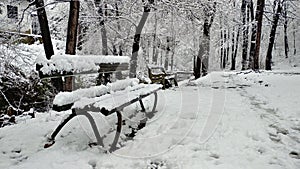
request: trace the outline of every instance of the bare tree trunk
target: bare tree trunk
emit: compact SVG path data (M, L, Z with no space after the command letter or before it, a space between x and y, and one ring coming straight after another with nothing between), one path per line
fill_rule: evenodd
M243 37L242 58L242 70L246 70L247 60L248 43L248 30L246 20L247 13L246 15L247 7L246 9L247 5L247 4L246 0L242 0L241 10L242 16L243 30L242 28L243 32Z
M226 63L228 63L229 54L230 50L230 31L228 27L227 32L228 37L227 41L227 45L226 43L227 47L226 48L227 52L226 59Z
M222 61L223 59L222 65L222 69L225 69L226 65L226 59L227 51L226 47L227 39L226 29L224 27L223 31L224 29L223 35L224 35L223 50L224 54L223 52L223 58Z
M235 27L233 27L232 35L231 39L232 37L231 42L232 40L231 53L231 66L230 70L235 70L235 60L234 56L235 46Z
M102 51L102 55L108 55L108 49L107 38L107 34L105 26L105 20L106 12L103 11L107 8L107 5L99 2L98 4L99 8L98 12L100 16L100 29L101 35ZM98 78L97 76L96 83L97 85L106 84L109 82L110 82L110 73L103 73L105 74L99 73Z
M255 47L256 43L255 45L256 37L256 25L254 21L254 13L253 2L254 1L250 0L249 4L248 4L250 9L251 23L251 37L250 50L249 54L250 52L249 58L248 69L252 69L254 67L253 62L253 60L255 52Z
M257 4L256 15L255 19L257 23L256 41L255 53L254 58L254 65L253 69L256 70L260 69L259 68L259 55L261 39L262 22L264 9L265 1L266 0L258 0Z
M286 1L283 1L284 5L283 3L284 7L284 14L283 12L284 16L284 39L285 53L285 57L288 58L289 47L288 42L287 28L288 24L287 11L287 9L288 5Z
M137 27L136 26L136 31L134 36L134 40L132 48L132 55L130 63L130 68L129 77L131 78L136 77L137 64L138 54L138 53L140 46L139 46L142 30L146 22L148 17L151 10L151 6L154 2L154 0L148 0L148 2L144 7L144 11L140 21Z
M295 56L297 52L296 47L296 32L297 30L295 25L293 32L293 44L294 50L294 54Z
M174 9L172 9L172 13L171 24L172 22L171 27L171 33L172 31L171 35L172 33L171 40L172 53L171 58L171 71L173 71L174 63L175 47L176 43L175 45L176 41L175 43L175 36L174 21Z
M164 66L165 70L168 70L169 66L169 60L170 50L171 52L170 48L170 45L171 41L170 43L170 38L171 37L167 36L166 49L166 53Z
M223 46L223 31L222 29L220 35L221 33L220 37L221 36L220 44L221 46L220 53L220 68L223 69L223 61L224 57Z
M210 41L210 29L213 22L216 10L216 2L214 2L212 7L208 6L210 5L208 3L204 8L204 18L203 33L202 42L199 47L198 57L196 61L197 61L197 66L195 69L194 76L195 74L195 79L199 78L201 75L202 74L203 76L207 75L209 59ZM201 69L201 74L199 74L197 73L198 69Z
M121 26L119 20L120 15L119 11L119 7L117 1L115 4L116 13L117 25L118 31L121 31ZM115 45L113 45L114 49L114 55L117 55L122 56L123 54L123 43L119 44L119 51L118 53ZM122 72L116 72L116 79L122 79Z
M76 53L77 36L78 22L79 14L80 2L78 1L70 1L70 7L68 25L67 37L66 46L66 50L65 52L66 54L75 55ZM66 77L65 79L64 90L67 91L72 91L73 89L74 82L73 81L73 77Z
M223 69L223 63L224 55L223 48L224 44L223 33L223 29L222 25L223 27L222 22L223 18L221 15L220 20L220 68Z
M50 33L47 17L46 12L44 6L44 1L42 0L35 0L35 4L36 4L38 18L40 26L43 43L45 54L47 59L51 59L51 56L54 55L54 52L51 38ZM61 78L52 78L51 81L52 85L58 90L56 91L63 91L63 83ZM41 66L39 65L37 65L35 69L40 70Z
M172 49L171 62L171 69L173 72L174 66L174 62L175 50L175 37L171 39L174 39L172 42L173 46L172 44Z
M37 10L38 18L40 26L43 43L44 48L46 57L47 59L51 59L51 56L54 55L54 52L51 38L50 33L47 17L46 12L44 6L44 0L35 0L35 2Z
M236 64L236 59L238 48L239 42L238 44L239 40L240 28L238 28L237 33L236 39L235 48L234 52L232 56L231 70L235 70Z
M238 45L239 33L239 29L240 29L238 25L237 31L237 35L235 37L235 31L236 27L233 27L232 36L232 42L231 57L231 66L230 70L235 70L236 64L236 57ZM233 6L235 9L236 5L236 1L233 1ZM235 39L236 37L236 41Z
M154 25L154 29L153 40L153 50L152 54L153 54L152 58L152 62L155 64L157 64L157 55L158 57L157 52L158 52L157 49L157 44L156 40L157 36L156 38L157 34L156 36L157 28L157 15L155 11L154 16L155 21Z
M272 51L275 39L276 31L276 30L278 23L279 17L281 13L281 4L280 0L278 0L277 3L277 9L276 13L274 13L272 26L269 38L269 44L266 57L266 65L265 69L267 70L271 70L272 56Z
M107 31L106 33L105 23L104 19L105 15L103 11L104 9L102 7L103 5L102 3L101 8L102 8L100 14L101 16L100 27L101 25L101 30L102 46L102 54L104 55L108 55L108 51L107 36ZM104 7L105 5L105 9L107 5L105 3Z

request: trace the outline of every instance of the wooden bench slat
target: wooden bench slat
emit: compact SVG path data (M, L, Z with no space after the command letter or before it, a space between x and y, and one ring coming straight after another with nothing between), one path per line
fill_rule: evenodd
M74 109L82 109L88 111L96 111L104 113L106 116L118 110L122 110L125 107L141 99L146 97L155 92L156 92L162 88L162 85L156 84L141 84L137 86L135 90L124 90L116 92L111 94L107 94L100 97L90 98L83 98L75 102L73 106L71 107Z
M103 85L99 86L92 86L88 88L80 89L70 92L61 92L56 95L53 101L53 104L57 106L57 107L66 105L71 104L83 98L89 98L98 97L105 94L109 92L115 92L120 90L124 90L126 88L130 86L134 86L134 85L138 84L139 80L135 78L131 79L120 80L116 82L109 84L106 86Z

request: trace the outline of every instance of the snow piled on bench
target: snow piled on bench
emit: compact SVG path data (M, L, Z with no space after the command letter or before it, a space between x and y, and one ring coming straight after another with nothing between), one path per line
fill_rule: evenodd
M97 107L101 109L104 108L110 111L113 109L123 105L136 99L143 95L151 94L152 93L158 90L163 86L159 84L138 84L138 85L126 88L125 90L115 92L101 97L89 98L83 98L75 102L72 108L77 108L81 109L87 106L94 105L92 106Z
M128 56L124 56L102 55L75 55L61 54L59 55L53 55L50 60L47 60L44 55L40 55L36 60L36 63L42 65L41 71L45 74L51 74L52 71L75 71L75 73L77 73L87 71L97 71L99 68L99 64L104 63L129 63L130 59Z
M102 85L100 86L93 86L89 88L80 89L70 92L62 92L58 93L54 99L53 104L59 106L61 106L73 103L81 99L82 98L91 98L103 95L107 93L112 93L120 90L124 90L126 88L130 86L134 86L138 84L139 82L139 80L135 78L131 79L119 80L113 83L107 84L107 86Z

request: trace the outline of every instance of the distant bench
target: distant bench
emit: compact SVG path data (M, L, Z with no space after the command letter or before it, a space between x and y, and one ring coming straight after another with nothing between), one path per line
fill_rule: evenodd
M179 86L178 85L176 78L176 74L168 73L166 73L165 69L161 66L151 65L147 65L148 70L148 74L150 79L152 83L159 83L163 85L163 88L168 88L172 86L172 82L173 82L175 86Z
M58 111L72 110L72 113L62 120L62 121L52 133L44 147L47 148L55 143L55 138L64 126L72 119L78 115L83 115L87 117L91 125L97 140L97 144L98 144L104 147L103 141L95 122L90 113L91 112L99 112L106 116L116 113L117 115L117 127L114 139L108 151L113 151L116 149L122 126L122 115L121 111L126 107L134 103L139 102L143 112L146 112L142 99L154 93L154 104L151 112L147 113L148 118L152 117L157 104L157 92L163 87L158 84L140 84L138 79L132 77L131 79L119 80L113 83L106 85L94 86L69 92L61 92L56 95L53 101L53 110ZM123 71L128 69L129 61L129 57L123 56L82 56L60 55L56 55L49 60L42 58L40 58L36 61L40 68L39 75L42 79L49 78L65 77L70 76L89 74L100 72L102 73Z

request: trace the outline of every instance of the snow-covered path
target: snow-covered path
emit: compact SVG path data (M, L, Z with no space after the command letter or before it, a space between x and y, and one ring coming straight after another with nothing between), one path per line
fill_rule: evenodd
M98 169L105 168L174 168L193 168L197 169L224 168L270 168L293 169L300 168L300 111L299 106L300 86L300 76L291 74L258 73L249 73L245 72L239 73L214 72L209 75L193 83L185 84L174 90L167 90L159 92L159 103L156 114L143 129L139 131L134 139L120 142L125 146L111 154L107 154L97 147L90 148L87 144L93 138L90 130L83 120L75 120L62 132L62 136L58 138L56 144L48 149L42 149L46 137L62 118L62 114L51 113L43 114L38 114L36 119L22 121L18 124L0 129L0 168L92 168Z

